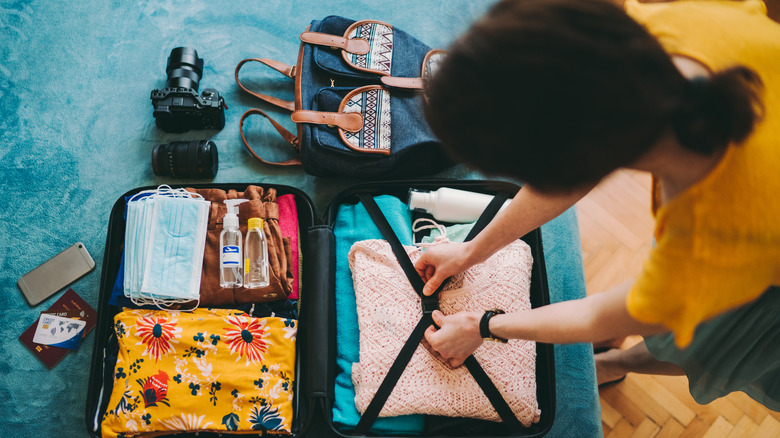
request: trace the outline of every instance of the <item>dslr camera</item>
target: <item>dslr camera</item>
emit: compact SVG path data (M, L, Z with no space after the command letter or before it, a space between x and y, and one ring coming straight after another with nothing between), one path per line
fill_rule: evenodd
M154 109L153 114L156 120L156 125L164 131L171 133L180 133L190 130L213 129L221 130L224 126L225 122L224 110L226 106L224 100L216 89L206 88L198 95L199 82L202 76L204 61L199 57L195 49L187 47L178 47L173 49L168 59L166 68L167 78L167 87L160 90L155 89L151 93L151 98Z

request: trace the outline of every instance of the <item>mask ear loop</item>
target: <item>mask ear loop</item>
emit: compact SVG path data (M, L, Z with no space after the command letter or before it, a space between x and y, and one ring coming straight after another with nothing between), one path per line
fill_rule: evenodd
M133 202L144 198L145 197L150 197L147 195L156 196L183 197L202 199L204 198L201 194L190 192L183 188L174 189L166 184L162 184L155 189L145 190L134 194L127 202Z
M426 218L417 218L412 225L412 240L414 245L418 248L425 248L445 242L449 242L447 235L447 228L432 219ZM430 243L415 242L415 236L418 232L427 229L436 229L440 235L435 238L434 242ZM419 225L424 222L428 222L428 225Z
M175 198L203 198L202 195L188 191L184 188L180 188L174 189L167 184L163 184L158 186L156 190L153 190L157 195L162 196L167 196Z
M133 195L128 201L128 203L131 202L135 202L149 197L149 195L153 195L157 193L157 190L144 190Z
M161 310L169 310L170 307L176 304L184 304L194 301L191 299L164 299L156 297L154 294L148 294L148 296L139 298L134 297L130 297L132 303L137 306L153 305ZM190 309L179 309L177 310L192 311L198 308L200 303L200 295L195 301L195 305Z
M199 306L200 304L200 294L199 294L197 299L196 299L194 307L192 309L188 309L188 311L192 311L196 310Z
M159 196L167 196L174 193L174 191L169 185L165 184L158 186L156 190L156 194Z

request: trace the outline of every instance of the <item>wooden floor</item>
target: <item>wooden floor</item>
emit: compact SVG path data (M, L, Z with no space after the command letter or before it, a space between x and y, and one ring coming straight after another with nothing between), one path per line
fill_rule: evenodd
M688 393L687 378L630 374L623 382L601 389L600 394L604 434L606 438L629 437L664 437L780 437L780 413L770 411L741 392L731 394L704 406L697 404ZM653 224L649 204L650 177L646 174L624 170L613 175L577 204L582 242L586 281L588 293L595 293L632 278L640 271L642 263L648 253L652 239ZM623 344L624 348L642 340L632 336Z

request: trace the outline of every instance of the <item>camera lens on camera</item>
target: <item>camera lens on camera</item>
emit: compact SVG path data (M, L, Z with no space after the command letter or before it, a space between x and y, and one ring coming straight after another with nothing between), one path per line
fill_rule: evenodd
M218 168L218 154L216 145L212 141L202 140L195 140L191 141L176 141L155 146L152 152L152 165L154 174L160 176L170 176L176 178L212 178L216 175Z
M169 88L190 88L198 91L199 82L202 76L204 63L203 59L199 58L196 50L189 47L177 47L172 50L167 62L166 72L168 77L167 84Z

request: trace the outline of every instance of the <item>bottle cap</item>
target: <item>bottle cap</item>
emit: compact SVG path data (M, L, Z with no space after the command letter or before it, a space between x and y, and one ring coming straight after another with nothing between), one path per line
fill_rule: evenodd
M254 217L248 220L248 229L258 228L262 230L263 226L262 218Z
M430 213L433 209L435 205L435 192L425 192L413 190L409 190L409 195L408 208L411 210L424 211L422 212Z
M238 216L234 214L226 214L223 220L223 228L226 229L238 228L239 223L238 220Z
M244 199L231 199L223 201L227 207L227 211L223 219L223 228L238 228L239 224L238 215L238 205L249 200Z

